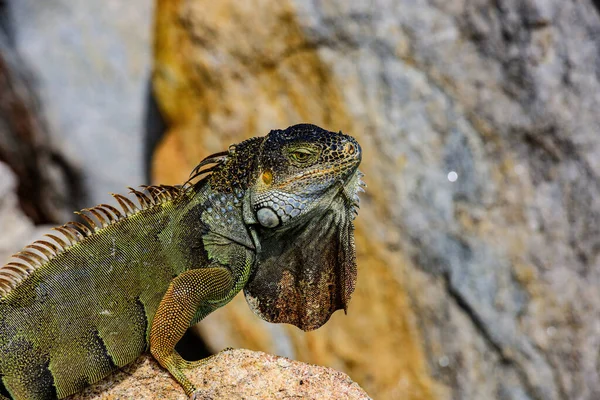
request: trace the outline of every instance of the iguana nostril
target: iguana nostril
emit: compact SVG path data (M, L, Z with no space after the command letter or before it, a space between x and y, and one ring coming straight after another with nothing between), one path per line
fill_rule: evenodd
M356 147L351 143L346 143L346 144L344 147L344 151L349 154L352 155L354 155L356 152Z

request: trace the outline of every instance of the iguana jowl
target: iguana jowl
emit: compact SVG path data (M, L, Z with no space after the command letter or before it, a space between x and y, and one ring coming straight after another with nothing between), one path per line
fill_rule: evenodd
M69 396L135 359L148 349L192 397L196 389L181 371L196 365L181 358L174 348L188 327L228 302L243 288L250 307L266 321L291 323L306 331L321 327L337 309L346 309L356 281L353 223L363 183L358 169L362 149L352 137L323 130L315 125L296 125L284 130L272 130L267 136L250 139L203 160L193 172L190 180L180 187L149 186L142 192L131 189L140 206L122 195L114 195L122 210L104 204L80 213L88 225L72 222L56 229L58 233L29 245L0 270L0 396L16 399L48 399Z

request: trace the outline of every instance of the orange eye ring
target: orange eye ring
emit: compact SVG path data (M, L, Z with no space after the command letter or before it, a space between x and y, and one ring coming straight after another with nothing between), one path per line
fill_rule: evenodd
M272 183L273 179L273 175L271 171L270 170L266 170L262 173L261 178L264 184L269 185Z

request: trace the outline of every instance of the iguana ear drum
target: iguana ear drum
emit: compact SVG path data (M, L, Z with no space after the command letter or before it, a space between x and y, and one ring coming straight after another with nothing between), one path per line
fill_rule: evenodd
M279 218L275 212L271 208L265 207L258 210L256 214L259 223L264 227L269 228L273 228L278 226L281 222Z

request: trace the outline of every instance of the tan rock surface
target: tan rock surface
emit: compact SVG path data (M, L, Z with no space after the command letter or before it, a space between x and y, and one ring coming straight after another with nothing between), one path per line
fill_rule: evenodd
M204 365L185 373L201 392L200 399L320 399L370 399L367 394L345 374L332 369L303 363L284 358L247 350L230 350L219 353ZM79 394L69 397L70 400L162 399L177 400L186 400L187 396L176 382L150 356L143 356L138 361Z

